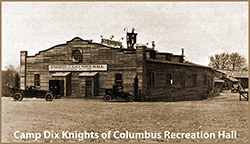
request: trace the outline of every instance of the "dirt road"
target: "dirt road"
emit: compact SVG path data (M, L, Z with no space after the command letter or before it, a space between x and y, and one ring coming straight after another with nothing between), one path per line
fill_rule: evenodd
M226 92L215 98L199 101L164 102L135 102L131 103L121 102L114 102L106 103L101 100L71 99L56 99L50 103L42 99L25 99L20 102L14 101L10 98L4 97L2 99L2 141L7 142L35 142L35 139L17 139L13 136L15 131L26 132L33 132L42 133L47 130L50 131L59 132L63 131L76 132L91 131L99 133L106 132L110 130L114 131L118 130L122 132L128 131L131 132L142 132L146 131L151 132L161 132L165 131L178 132L195 132L199 131L208 132L226 131L237 130L237 139L148 139L114 139L116 138L104 139L100 138L94 139L85 139L81 142L169 142L247 142L248 134L248 116L249 110L247 101L238 101L238 94L231 94L230 92ZM39 139L38 142L78 142L78 139L52 139Z

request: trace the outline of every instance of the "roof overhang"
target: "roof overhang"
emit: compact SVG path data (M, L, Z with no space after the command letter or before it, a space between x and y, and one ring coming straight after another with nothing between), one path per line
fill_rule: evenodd
M236 79L231 77L224 77L227 79L233 82L237 82L240 81Z
M98 72L83 72L78 75L80 76L86 77L91 76L96 76L94 75L98 74Z
M72 72L57 72L53 74L52 73L52 77L64 77L70 74Z
M248 76L233 76L238 79L244 79L242 78L248 79Z
M224 83L225 81L221 79L217 78L214 78L214 82L220 83Z

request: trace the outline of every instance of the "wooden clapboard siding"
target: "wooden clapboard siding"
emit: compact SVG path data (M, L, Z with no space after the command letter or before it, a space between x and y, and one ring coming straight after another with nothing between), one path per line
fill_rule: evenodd
M51 80L54 72L50 72L48 68L51 65L82 65L103 64L107 64L108 71L98 71L98 82L99 80L98 89L98 95L104 95L106 89L110 89L115 83L115 73L121 73L123 78L123 90L132 94L134 93L134 79L137 75L138 81L138 91L140 92L141 98L145 97L151 100L165 100L169 101L182 100L193 100L205 98L211 89L211 86L207 85L212 83L213 76L213 71L206 67L191 65L178 64L179 58L180 57L172 58L173 62L176 62L177 64L163 63L157 61L165 61L165 55L160 55L153 61L148 61L151 56L146 56L147 50L146 46L137 45L136 49L131 51L124 49L110 47L100 44L78 38L74 38L73 40L69 41L65 44L58 45L46 50L40 52L34 56L26 56L26 61L23 57L26 52L21 52L22 66L23 70L21 84L25 83L23 73L26 72L26 85L34 85L34 74L40 74L41 89L49 89L49 80ZM67 77L69 88L67 85L67 96L81 97L85 96L85 80L79 77L80 72L71 72L70 77ZM74 62L72 59L72 50L78 50L81 52L83 57L82 62ZM155 75L155 85L151 87L147 87L147 73L152 71ZM166 81L167 73L171 73L171 77L175 84L171 87L168 86ZM197 75L197 85L193 87L193 75ZM185 87L182 86L181 77L183 73L185 76ZM209 81L204 85L204 74L206 74ZM27 69L23 69L25 65Z
M26 65L27 73L26 75L27 85L34 85L34 74L40 74L41 88L48 89L49 81L52 77L52 72L48 72L48 65L68 65L81 64L85 65L96 64L108 64L108 72L99 72L99 94L104 96L105 88L112 88L112 85L114 85L114 79L115 73L122 73L124 78L127 78L124 82L124 89L128 90L131 94L133 91L133 85L128 83L133 83L133 79L136 74L136 56L135 52L133 53L126 53L120 49L116 48L112 48L102 45L85 41L75 39L75 40L70 41L65 44L56 46L47 50L40 52L34 56L27 56L27 60ZM72 72L71 79L71 96L79 96L83 95L84 86L84 82L82 82L78 76L80 72ZM83 55L83 60L81 63L77 63L73 62L71 57L72 53L72 50L76 50L74 49L80 50Z
M214 74L213 72L210 68L193 66L179 65L170 64L153 62L147 62L147 71L150 72L154 72L155 74L155 85L153 86L149 86L147 90L148 95L147 96L148 99L156 101L160 100L162 101L166 100L167 101L190 100L195 100L202 99L206 98L209 93L211 89L212 85L211 84L209 88L208 81L205 85L204 82L204 75L205 73L210 81ZM167 73L171 74L171 78L173 81L173 85L168 87L167 82ZM181 74L182 74L186 75L185 82L185 86L183 87L181 83L182 77L181 79ZM197 75L197 85L193 86L193 75Z

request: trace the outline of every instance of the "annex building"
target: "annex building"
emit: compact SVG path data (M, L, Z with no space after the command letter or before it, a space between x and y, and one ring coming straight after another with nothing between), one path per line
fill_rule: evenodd
M66 43L58 45L40 52L33 56L29 56L27 51L21 51L20 55L21 61L21 74L20 85L21 89L26 89L27 86L34 86L35 88L53 91L56 95L60 95L64 97L74 97L87 98L104 95L106 89L110 89L115 85L124 91L128 92L134 96L136 100L167 101L190 100L203 99L208 97L214 89L214 71L209 67L204 66L184 61L184 49L181 55L176 55L169 53L158 52L155 48L154 42L150 48L145 45L140 45L136 44L137 33L131 32L127 32L127 48L122 47L121 42L103 38L101 43L95 43L90 40L84 40L77 37Z

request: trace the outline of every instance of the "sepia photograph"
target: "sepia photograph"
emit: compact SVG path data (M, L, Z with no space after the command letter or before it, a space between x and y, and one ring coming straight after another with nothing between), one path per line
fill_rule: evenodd
M191 1L134 2L130 1L116 2L107 1L97 2L27 2L1 2L1 92L1 143L80 143L85 142L92 143L249 143L249 98L248 94L249 58L248 54L249 36L249 5L248 1L213 2Z

